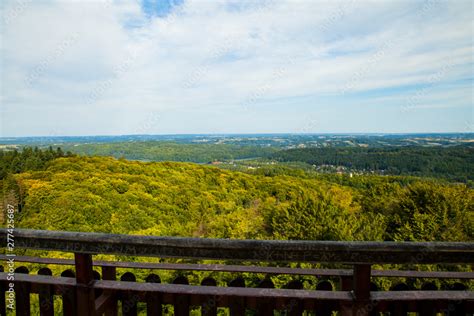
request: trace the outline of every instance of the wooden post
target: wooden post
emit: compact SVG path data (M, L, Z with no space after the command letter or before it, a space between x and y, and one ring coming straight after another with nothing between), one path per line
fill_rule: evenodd
M50 285L38 285L39 298L40 316L54 316L54 303L53 298L54 288ZM52 271L48 268L42 268L38 271L38 275L45 275L52 276Z
M340 276L340 290L343 291L352 291L353 289L353 276L351 275L343 275L345 276ZM352 308L352 304L344 303L340 303L340 307L341 315L344 316L352 316L352 312L353 312Z
M188 316L189 314L190 303L190 299L189 295L182 295L179 294L174 296L174 314L177 316ZM187 278L183 276L178 276L173 282L173 284L176 284L189 285L189 282Z
M96 316L95 309L95 299L93 287L94 280L93 275L92 255L90 254L75 253L76 282L77 284L76 292L77 312L77 316Z
M127 291L127 292L123 293L122 302L122 315L125 316L137 316L137 309L138 297L137 295ZM122 275L120 280L126 282L136 282L136 278L134 274L130 272L127 272Z
M292 299L288 301L286 311L287 315L292 316L298 316L303 315L304 310L303 301L299 299ZM303 283L299 280L292 280L286 284L285 288L290 289L303 289Z
M162 315L162 299L160 294L151 293L147 293L146 295L147 315L160 316ZM149 283L161 283L161 278L157 275L152 273L146 277L145 281Z
M316 314L319 315L324 316L328 316L332 315L332 306L326 301L327 302L323 301L324 302L318 302L316 305L317 309L316 310ZM333 289L332 285L329 281L325 280L319 282L316 287L316 290L323 291L332 291Z
M76 304L76 299L75 288L61 288L61 292L63 309L63 315L68 315L75 316L77 315ZM75 274L72 270L68 269L61 273L61 277L75 278Z
M116 279L116 267L104 266L102 268L102 276L104 280L111 280L115 281ZM107 308L105 312L105 316L117 316L118 314L118 308L116 299L114 299L114 303Z
M274 310L274 305L272 300L270 299L264 299L266 298L257 300L257 314L258 316L262 316L273 315L274 313L273 308ZM263 279L258 286L260 288L274 288L274 283L268 278Z
M245 316L246 306L245 302L245 298L241 297L230 297L229 300L229 304L230 316ZM231 287L245 287L245 281L243 278L239 277L229 282L228 286Z
M370 286L371 266L368 264L354 264L353 284L353 288L355 299L353 310L353 316L368 316L370 311L372 310L370 303Z
M401 304L398 302L394 302L389 305L389 312L391 316L403 316L407 315L408 311L408 309L407 304ZM391 287L390 291L406 291L410 290L410 288L407 284L403 283L399 283Z
M30 316L30 284L26 283L20 283L15 285L16 313L17 316ZM28 274L29 271L26 267L22 266L15 269L15 273L24 274Z
M216 316L217 314L217 298L214 296L205 296L203 299L204 302L201 306L201 315L204 316ZM201 283L202 286L217 286L217 281L212 278L208 277L204 279L203 279Z

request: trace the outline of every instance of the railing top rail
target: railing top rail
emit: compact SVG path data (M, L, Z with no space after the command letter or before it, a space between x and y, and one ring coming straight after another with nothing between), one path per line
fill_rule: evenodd
M290 241L268 240L239 240L173 237L139 236L96 233L15 229L13 239L15 247L24 248L81 253L141 256L170 257L203 259L261 261L312 262L323 262L357 264L394 263L438 263L447 264L474 263L474 243L446 242L379 242L341 241ZM0 229L0 246L7 246L8 229Z

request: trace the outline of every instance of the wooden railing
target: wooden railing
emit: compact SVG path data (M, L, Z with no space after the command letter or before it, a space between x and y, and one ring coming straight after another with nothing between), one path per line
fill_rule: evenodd
M459 264L472 265L474 261L474 243L351 242L234 240L139 236L30 230L16 229L10 237L7 230L0 229L1 247L14 246L2 256L4 272L0 273L0 291L6 295L0 295L0 313L4 316L13 296L17 315L30 315L30 293L38 294L40 315L54 315L54 297L62 297L62 315L82 316L89 315L137 315L138 304L146 303L146 315L161 315L167 311L176 315L188 315L191 309L199 308L202 315L217 315L217 308L226 308L231 315L243 315L254 312L258 315L273 315L276 310L283 315L301 315L305 311L316 311L316 315L330 315L334 310L343 315L374 315L380 312L388 312L392 315L405 315L409 312L417 312L421 315L434 315L439 312L449 315L466 315L474 312L474 293L468 289L465 283L474 279L474 272L434 272L390 270L371 270L373 264ZM143 282L137 282L134 273L126 272L117 280L117 268L134 269L225 272L300 276L281 288L276 288L269 277L265 277L256 288L245 287L248 281L241 277L235 278L225 286L218 286L216 280L206 277L198 284L190 285L188 279L182 276L177 278L170 284L162 284L159 276L153 273L149 274ZM93 254L108 254L168 258L229 260L279 263L290 262L307 262L350 265L351 269L310 269L240 265L156 263L92 261ZM385 278L434 279L452 279L466 281L452 283L451 288L441 290L431 281L425 283L417 290L402 282L388 291L378 291L372 278ZM10 251L19 249L36 249L74 253L74 260L18 256L12 257ZM33 276L25 266L18 266L19 262L48 265L73 266L75 269L67 269L59 276L53 276L50 269L43 267ZM330 278L336 282L321 281L310 289L303 289L302 276ZM94 270L94 266L101 268L102 275ZM7 245L7 236L15 245Z

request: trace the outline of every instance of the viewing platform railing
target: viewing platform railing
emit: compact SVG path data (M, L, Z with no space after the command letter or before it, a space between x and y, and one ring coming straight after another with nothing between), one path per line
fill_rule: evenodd
M12 235L7 229L0 229L1 246L7 251L0 258L4 263L0 278L0 313L5 316L10 304L14 304L16 315L31 315L31 294L38 295L40 315L60 314L76 316L97 315L137 315L140 305L147 315L161 315L167 312L176 315L189 315L191 310L200 310L202 315L216 315L219 307L231 315L255 314L260 315L301 315L305 312L314 312L318 315L331 315L334 310L341 315L374 315L388 312L392 315L405 315L409 312L416 312L422 315L435 315L440 312L449 315L472 315L474 311L474 292L469 290L465 283L474 280L474 272L442 272L391 270L371 270L373 264L417 264L474 265L474 243L440 242L364 242L248 240L138 236L15 229ZM263 278L256 287L246 287L247 279L237 276L225 286L219 286L214 278L206 277L198 284L190 285L187 277L179 276L170 284L161 283L159 275L150 273L143 282L137 282L134 273L124 272L117 281L117 268L183 271L225 272L296 276L300 278L289 281L284 288L276 288L270 278ZM246 265L93 261L93 254L192 259L204 259L270 263L301 262L350 265L351 269L311 269ZM434 282L425 282L417 290L404 283L400 283L389 291L377 290L373 278L391 278L464 280L450 284L450 288L439 290ZM42 258L12 255L16 249L46 250L74 253L74 260ZM49 268L43 267L33 276L25 266L18 266L19 262L47 265L74 266L57 276L53 276ZM303 289L301 276L323 278L312 289ZM62 311L54 310L54 296L62 297ZM93 267L101 267L100 274Z

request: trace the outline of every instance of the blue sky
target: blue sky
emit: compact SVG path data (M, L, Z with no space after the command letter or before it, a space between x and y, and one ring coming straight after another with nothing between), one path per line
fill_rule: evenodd
M330 1L306 0L226 0L54 1L50 0L28 1L7 0L0 3L2 19L0 56L1 102L0 136L41 136L200 133L339 133L474 132L473 94L473 1L409 0L386 1L364 0Z

